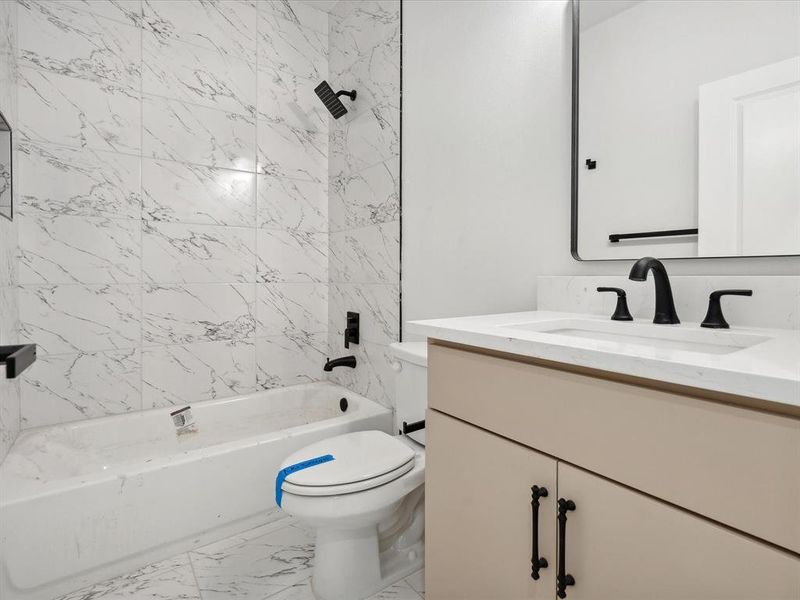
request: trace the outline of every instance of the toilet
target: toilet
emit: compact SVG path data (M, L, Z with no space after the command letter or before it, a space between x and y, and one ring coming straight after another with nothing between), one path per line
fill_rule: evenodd
M313 594L320 600L357 600L366 598L422 568L424 559L424 513L425 429L420 429L403 435L403 423L415 423L424 419L427 406L427 347L425 342L404 342L391 345L395 375L396 405L394 435L376 430L349 433L316 442L289 456L282 464L276 486L282 509L305 525L316 530L316 539L312 583Z

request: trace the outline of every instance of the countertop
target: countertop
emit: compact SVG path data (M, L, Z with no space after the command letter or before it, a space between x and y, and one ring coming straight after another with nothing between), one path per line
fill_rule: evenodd
M765 341L725 354L711 354L681 349L669 349L637 344L566 336L546 332L521 330L510 327L515 324L577 319L607 322L609 318L590 315L544 311L525 312L417 321L408 322L408 332L433 339L616 373L796 406L800 407L800 331L751 328L733 328L726 330L703 329L696 323L683 323L679 325L655 325L645 320L635 321L652 327L680 328L699 332L707 339L741 333L766 337Z

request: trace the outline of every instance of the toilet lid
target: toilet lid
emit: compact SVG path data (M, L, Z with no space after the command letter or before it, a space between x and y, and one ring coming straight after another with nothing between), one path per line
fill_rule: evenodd
M397 479L414 468L414 459L397 469L376 477L351 483L339 485L321 486L312 486L294 485L286 481L283 482L282 487L284 492L301 496L333 496L364 491L379 487Z
M291 455L282 464L281 469L323 455L331 454L335 460L294 472L287 476L284 482L284 490L298 493L296 488L342 486L379 478L387 482L400 476L412 468L415 454L412 448L382 431L364 431L345 434L314 443Z

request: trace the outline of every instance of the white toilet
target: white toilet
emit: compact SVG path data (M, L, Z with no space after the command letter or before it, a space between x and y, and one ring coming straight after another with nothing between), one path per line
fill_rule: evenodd
M280 469L312 461L314 465L288 473L282 483L281 509L317 530L312 584L314 595L321 600L357 600L365 598L422 568L424 557L424 512L425 430L421 429L405 435L400 433L403 422L412 423L424 420L427 403L427 348L424 342L392 343L396 390L395 435L373 430L346 434L317 442L289 456Z

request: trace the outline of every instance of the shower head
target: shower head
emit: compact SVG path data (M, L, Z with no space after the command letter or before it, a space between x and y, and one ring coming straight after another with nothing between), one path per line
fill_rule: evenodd
M335 93L327 81L323 81L314 90L317 95L335 119L339 118L348 112L343 103L339 100L339 96L345 95L354 101L356 98L356 90L348 91L341 90Z

